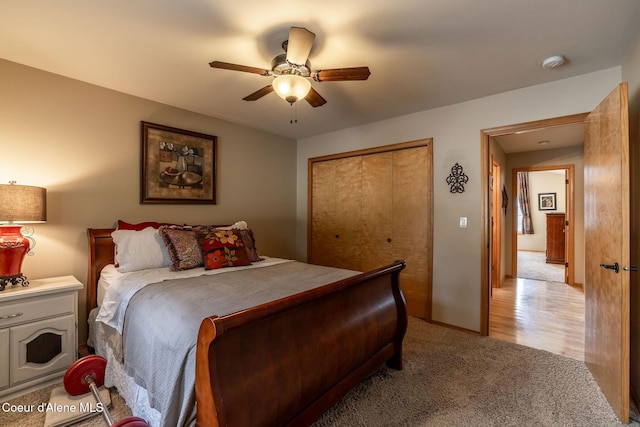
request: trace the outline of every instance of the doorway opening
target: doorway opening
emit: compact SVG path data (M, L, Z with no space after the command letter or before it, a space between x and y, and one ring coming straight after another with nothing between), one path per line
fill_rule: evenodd
M491 314L491 305L494 293L502 295L509 290L516 299L519 291L521 300L515 301L521 309L528 300L517 288L523 279L518 279L518 247L524 248L524 243L518 243L518 220L516 172L522 171L531 173L557 170L566 184L561 211L558 198L560 191L534 190L530 203L545 222L548 211L565 214L566 245L562 255L564 259L557 264L561 267L561 283L543 280L537 285L552 283L564 288L574 284L576 280L575 226L575 173L572 157L564 155L568 152L581 152L581 148L570 150L565 146L563 150L553 143L541 148L544 132L555 132L565 128L578 128L582 135L582 126L586 113L564 117L483 130L481 147L483 180L483 210L482 273L482 335L489 335ZM513 140L525 145L514 151L528 152L518 156L509 154L509 163L504 151L495 148L501 139ZM502 188L497 189L491 186L495 181L496 162L500 164L503 172L500 178L504 184ZM539 206L539 197L544 197L545 202L550 195L555 192L552 206ZM495 276L496 266L504 272L497 281ZM545 225L541 225L537 235L546 234ZM532 154L528 151L547 151L547 157L538 153ZM579 254L577 261L579 265L584 263L583 255ZM498 217L504 225L495 230ZM578 275L581 280L584 267L580 266ZM538 252L544 251L545 261L547 249L537 247ZM515 312L509 323L516 325ZM578 325L578 334L583 335L584 329ZM534 287L531 280L528 284L530 292ZM495 245L505 250L496 251ZM549 340L544 337L538 337L542 341ZM579 220L577 227L584 227ZM582 169L579 169L581 185ZM501 253L497 259L495 253ZM499 197L497 191L504 195ZM527 150L526 144L531 144Z
M576 229L575 206L575 166L571 165L563 165L512 167L512 192L514 203L512 211L512 227L506 231L510 236L512 244L510 277L570 284L575 285L575 233Z

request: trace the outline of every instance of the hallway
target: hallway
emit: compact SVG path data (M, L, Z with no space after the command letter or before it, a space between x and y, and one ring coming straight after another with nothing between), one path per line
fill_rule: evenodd
M491 337L547 351L580 360L584 360L584 293L582 287L573 287L562 283L522 279L506 279L501 288L494 288L490 308L490 316L489 333Z
M545 261L545 252L518 250L517 267L517 277L523 279L528 279L555 282L564 282L565 269L564 265L547 263Z

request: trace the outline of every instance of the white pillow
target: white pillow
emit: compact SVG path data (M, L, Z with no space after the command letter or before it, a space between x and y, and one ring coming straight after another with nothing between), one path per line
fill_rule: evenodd
M247 225L246 221L239 221L230 226L222 227L215 227L218 229L223 230L242 229L248 229L248 225Z
M171 261L166 247L156 228L149 227L140 231L130 230L115 230L111 235L116 247L115 260L118 272L123 273L140 270L154 268L166 267L171 265Z

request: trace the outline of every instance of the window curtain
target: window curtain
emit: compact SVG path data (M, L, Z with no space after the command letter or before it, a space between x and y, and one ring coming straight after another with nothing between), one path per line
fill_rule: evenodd
M517 176L518 180L518 201L520 209L522 213L522 221L521 228L523 234L534 234L533 225L532 225L530 209L529 184L529 176L528 172L518 172Z

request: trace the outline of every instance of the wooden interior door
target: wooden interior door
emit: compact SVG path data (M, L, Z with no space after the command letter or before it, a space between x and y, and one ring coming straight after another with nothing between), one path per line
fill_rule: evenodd
M490 191L491 191L491 205L490 209L491 221L491 239L490 243L491 249L491 288L499 288L501 285L501 280L502 276L500 267L501 265L501 245L502 227L501 218L502 214L501 193L502 184L501 175L501 164L492 159L492 179Z
M570 257L569 250L570 229L569 227L573 228L573 224L569 225L569 218L571 217L570 210L571 210L569 201L570 195L569 178L568 176L570 171L566 170L564 171L565 179L565 207L564 232L564 249L563 247L564 255L564 271L563 273L564 283L569 283L569 269L568 269ZM573 263L573 260L570 261Z
M630 249L629 160L629 133L627 84L622 82L586 119L584 149L585 197L585 362L620 420L625 423L629 422L630 355L630 276L623 268L629 265Z

